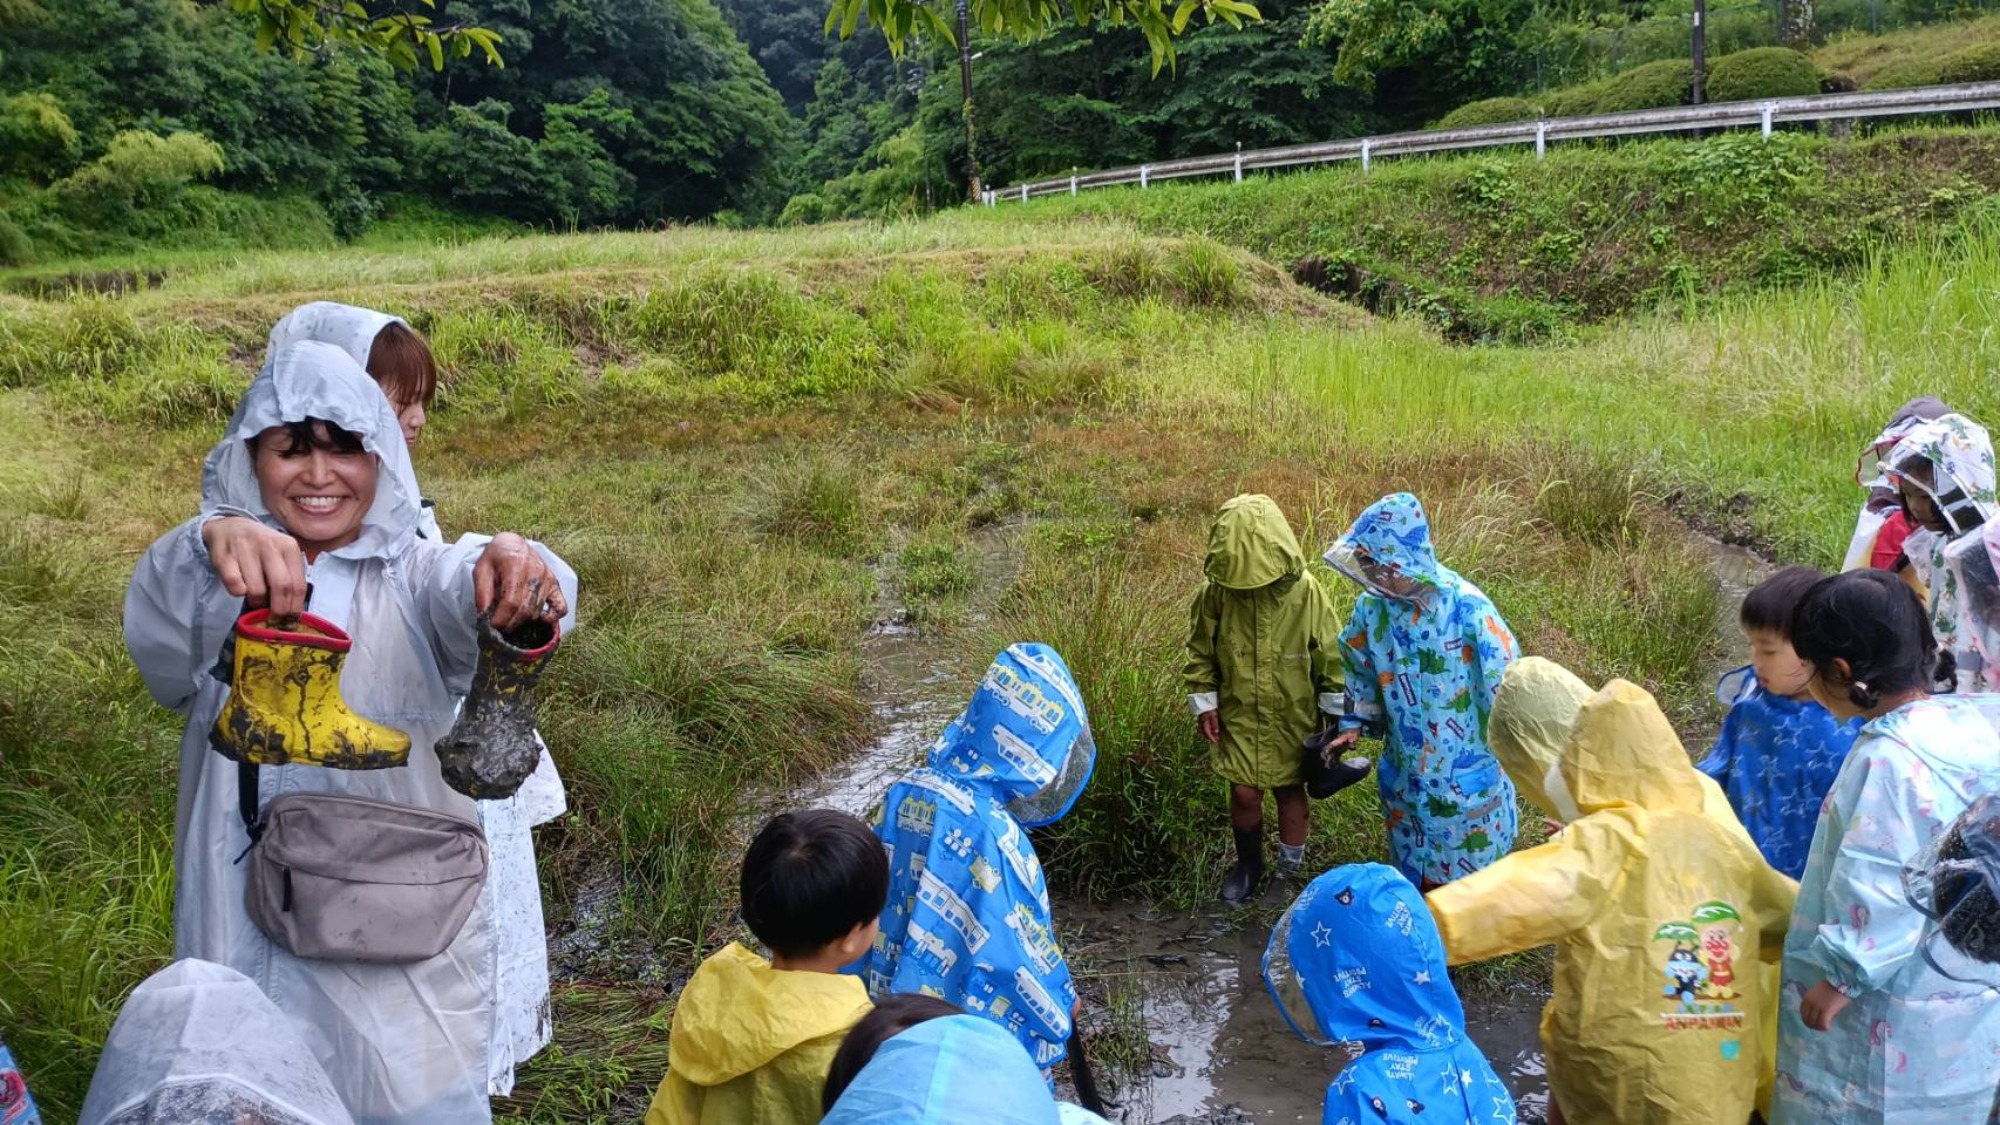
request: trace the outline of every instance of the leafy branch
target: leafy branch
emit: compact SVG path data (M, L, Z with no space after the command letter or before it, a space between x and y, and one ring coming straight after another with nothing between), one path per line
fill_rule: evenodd
M447 57L466 60L477 49L490 66L505 66L498 49L502 36L490 29L463 23L439 24L433 19L438 0L398 0L392 10L379 14L356 0L227 0L234 11L254 21L257 47L267 51L281 46L295 58L322 53L335 46L352 46L375 52L402 71L414 70L425 56L434 70L443 70Z
M970 0L970 19L986 35L1007 35L1024 40L1036 38L1066 20L1084 28L1099 23L1114 27L1136 26L1152 50L1154 75L1175 61L1174 40L1185 32L1196 13L1209 23L1220 20L1234 27L1263 18L1255 5L1245 0ZM952 0L833 0L824 27L829 34L837 30L843 39L851 37L864 20L881 29L892 51L899 55L908 39L930 34L948 43L956 43Z

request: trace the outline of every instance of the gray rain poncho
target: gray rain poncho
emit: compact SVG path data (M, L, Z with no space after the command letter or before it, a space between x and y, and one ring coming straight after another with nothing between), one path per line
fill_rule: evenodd
M499 1097L511 1093L516 1067L548 1044L551 1034L546 930L531 829L566 812L566 794L554 761L544 746L536 769L515 795L501 801L478 801L480 822L487 835L492 858L486 895L499 929L494 944L495 1018L489 1092ZM298 307L279 320L270 333L267 356L293 344L315 341L339 346L366 370L376 337L390 324L409 325L402 318L372 309L327 301L316 301ZM204 509L241 512L248 499L232 494L221 480L204 480ZM443 541L432 506L421 504L417 532L426 539ZM413 476L408 485L413 496L419 493Z
M296 1028L247 977L228 967L198 960L181 960L153 975L131 992L103 1049L79 1122L86 1125L354 1125L326 1073L306 1047Z
M237 810L237 766L209 749L208 732L229 691L210 674L242 604L215 577L200 531L213 509L162 536L140 560L124 608L127 646L155 699L185 715L176 823L175 955L223 963L244 973L288 1016L327 1072L358 1125L456 1125L489 1121L488 1082L493 1022L495 924L490 902L482 901L445 954L413 965L377 965L307 961L290 956L267 940L244 908L245 867L233 863L248 841ZM406 447L387 399L345 351L331 345L301 342L275 352L247 391L228 432L208 458L203 481L233 508L278 527L261 502L247 440L272 427L312 416L357 434L382 465L375 501L354 544L322 553L308 569L312 612L349 632L355 642L342 673L341 694L357 712L405 732L413 743L407 767L351 772L296 764L259 770L259 805L291 792L327 792L362 796L474 818L474 802L444 785L433 747L449 728L477 657L471 570L488 540L468 535L453 546L416 536L418 501ZM575 574L538 545L574 607Z

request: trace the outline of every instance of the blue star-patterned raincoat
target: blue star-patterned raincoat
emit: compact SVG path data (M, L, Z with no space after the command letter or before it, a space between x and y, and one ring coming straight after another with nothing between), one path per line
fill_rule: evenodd
M1292 1029L1311 1043L1360 1043L1366 1052L1342 1069L1325 1094L1322 1125L1372 1125L1377 1122L1507 1125L1517 1120L1511 1093L1465 1033L1463 1009L1447 974L1445 948L1422 897L1403 875L1382 864L1359 864L1334 868L1309 884L1274 930L1262 963L1266 984Z
M2000 991L1944 976L1919 952L1927 919L1906 897L1900 868L1953 823L1978 795L1995 791L2000 742L1993 725L2000 707L1990 696L1941 696L1908 704L1864 725L1824 805L1785 944L1774 1125L1817 1125L1885 1122L1895 1125L1951 1125L1984 1120L2000 1084ZM1807 1029L1798 1014L1802 995L1824 979L1852 999L1825 1033Z
M1517 829L1516 790L1487 746L1486 723L1503 674L1519 653L1516 641L1490 600L1478 588L1437 561L1423 507L1414 495L1399 492L1372 504L1325 554L1328 565L1364 586L1342 636L1350 715L1342 723L1383 737L1384 750L1376 772L1394 862L1413 883L1438 885L1478 870L1511 851Z
M1056 651L1040 644L1015 644L997 656L963 713L945 729L927 763L892 786L877 814L876 830L890 853L890 886L879 937L861 967L871 995L925 991L1000 1024L1018 1039L1044 1072L1064 1057L1077 993L1054 933L1047 890L1038 858L1026 830L1060 820L1086 785L1096 758L1085 709L1071 674Z
M1718 684L1718 698L1729 710L1715 747L1697 768L1720 784L1737 816L1771 866L1796 880L1803 872L1820 808L1861 726L1858 720L1843 723L1816 702L1795 700L1763 690L1749 666L1727 673Z

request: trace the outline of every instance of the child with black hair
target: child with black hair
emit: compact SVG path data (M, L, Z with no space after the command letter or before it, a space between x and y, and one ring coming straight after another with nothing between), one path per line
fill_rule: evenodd
M960 1008L942 999L921 993L904 993L885 996L847 1034L830 1065L822 1094L822 1111L830 1111L841 1095L873 1058L884 1042L926 1021L966 1013Z
M1883 571L1854 571L1821 581L1804 594L1791 619L1791 644L1812 669L1809 690L1835 717L1866 720L1823 805L1785 945L1774 1125L1894 1122L1898 1125L1950 1125L1981 1120L2000 1081L2000 1005L1991 989L1969 988L1940 973L1919 953L1925 920L1905 895L1900 871L1978 797L1996 789L2000 744L1989 714L1995 703L1980 697L1930 696L1934 678L1950 678L1951 654L1940 654L1926 611L1909 587Z
M773 953L769 962L734 941L702 963L681 994L671 1023L668 1070L645 1117L645 1125L721 1125L754 1121L764 1125L810 1125L821 1120L821 1094L831 1062L848 1031L870 1010L867 992L860 978L840 971L862 958L875 938L888 887L888 864L883 848L868 825L848 813L821 809L777 815L757 834L744 859L739 883L745 925Z
M1840 721L1811 697L1808 687L1811 670L1794 651L1788 635L1789 618L1798 602L1824 575L1814 567L1796 566L1782 569L1750 591L1742 603L1738 619L1751 647L1752 664L1725 674L1718 687L1718 699L1730 709L1714 749L1697 767L1721 786L1737 816L1771 866L1796 880L1803 872L1818 811L1859 730L1859 721Z

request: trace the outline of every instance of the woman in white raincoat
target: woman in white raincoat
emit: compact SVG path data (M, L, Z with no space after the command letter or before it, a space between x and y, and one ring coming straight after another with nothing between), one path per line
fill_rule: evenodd
M496 919L497 938L494 943L495 1023L489 1071L489 1092L498 1097L512 1093L515 1070L549 1043L552 1033L547 936L531 829L564 815L567 795L552 757L544 744L535 770L511 798L477 801L480 822L492 854L486 897ZM388 398L408 445L415 446L436 388L436 370L427 347L402 318L376 310L320 300L298 307L277 322L269 334L267 357L293 343L316 341L338 345L366 370ZM431 541L444 541L431 502L421 499L418 535ZM243 499L227 496L223 481L204 481L204 505L240 507Z
M354 637L339 689L353 710L410 736L409 758L403 767L361 771L290 765L258 770L259 807L286 793L323 792L372 798L473 819L473 802L444 785L433 745L449 728L476 661L477 607L489 607L500 630L536 617L569 619L575 576L558 558L516 536L466 537L453 546L417 537L418 493L391 405L347 353L329 344L303 343L281 347L247 391L226 436L209 455L203 479L232 505L209 510L161 537L141 560L128 591L124 616L127 646L156 700L186 715L176 822L175 953L233 967L250 978L293 1022L359 1125L452 1125L487 1122L495 928L490 904L483 897L444 954L408 965L312 961L291 956L265 937L245 908L245 867L234 862L249 841L238 813L238 769L209 747L209 732L230 691L211 671L245 601L266 603L275 617L309 610ZM341 442L359 442L360 453L341 452Z

